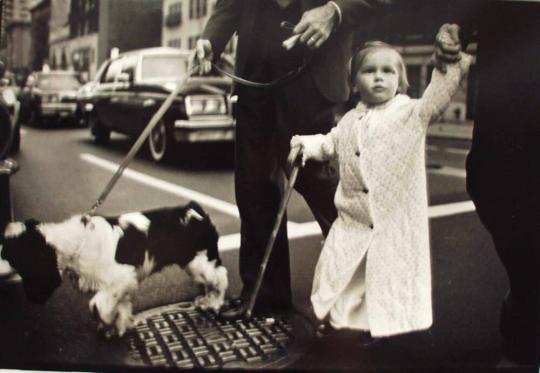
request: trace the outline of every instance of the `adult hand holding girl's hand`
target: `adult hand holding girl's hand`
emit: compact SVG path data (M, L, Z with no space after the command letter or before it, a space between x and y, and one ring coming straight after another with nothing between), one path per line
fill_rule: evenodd
M458 62L461 58L462 49L459 37L459 26L456 24L443 24L440 28L436 36L435 49L431 58L436 68L443 73L446 73L446 65L449 64Z

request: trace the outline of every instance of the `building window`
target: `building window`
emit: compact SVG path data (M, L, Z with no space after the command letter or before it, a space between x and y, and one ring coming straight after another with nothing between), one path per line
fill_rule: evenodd
M181 3L177 2L177 3L172 4L169 6L168 13L165 18L165 25L168 27L177 27L181 25L182 21L182 14Z
M189 19L197 19L206 16L208 11L207 0L190 0L189 7Z
M194 11L195 5L195 0L190 0L189 3L189 19L193 19L195 16L195 9Z
M179 38L175 39L170 39L168 42L168 46L174 48L181 48L181 39Z

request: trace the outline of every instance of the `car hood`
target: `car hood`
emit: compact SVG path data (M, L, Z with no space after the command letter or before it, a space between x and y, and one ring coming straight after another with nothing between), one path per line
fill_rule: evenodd
M40 94L48 94L48 95L52 94L56 94L63 97L75 97L77 93L77 90L65 90L47 89L43 89L39 91L42 93Z
M196 93L207 94L226 94L230 92L232 83L229 78L215 77L190 77L184 84L179 93L182 94ZM178 79L176 80L143 82L144 85L149 85L158 86L167 92L171 92L175 89L177 84L182 82L184 79Z

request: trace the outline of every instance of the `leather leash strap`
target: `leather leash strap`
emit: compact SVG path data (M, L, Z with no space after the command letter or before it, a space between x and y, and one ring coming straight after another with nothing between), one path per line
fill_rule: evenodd
M178 83L173 91L169 95L158 110L154 114L145 128L122 161L119 167L106 186L98 198L92 206L83 216L90 216L95 215L96 211L103 203L121 176L125 169L139 150L150 134L170 107L182 88L195 71L196 68L192 68L183 80ZM291 80L300 74L306 67L309 64L310 58L305 60L303 64L296 69L291 71L271 82L255 82L247 80L232 74L222 69L214 63L212 65L217 71L229 77L234 81L240 84L258 88L269 88L281 85Z
M172 104L174 100L178 95L180 91L191 76L191 70L176 86L174 90L169 95L158 110L154 114L145 128L122 161L121 164L112 177L101 194L92 206L83 216L90 216L95 215L96 211L103 203L124 171L150 134L155 127Z
M233 81L246 86L257 88L269 88L276 87L282 85L298 76L305 69L309 63L311 58L307 58L297 69L291 70L285 74L272 81L268 82L257 82L248 80L235 75L226 71L215 64L212 65L217 71L226 76L232 79Z

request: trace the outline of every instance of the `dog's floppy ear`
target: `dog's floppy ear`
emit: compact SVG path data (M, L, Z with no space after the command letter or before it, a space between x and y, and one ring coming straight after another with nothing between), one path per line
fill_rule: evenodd
M61 278L58 269L56 252L51 246L47 244L42 234L35 228L38 222L34 220L23 223L10 223L6 229L4 245L2 249L2 255L19 274L23 280L23 284L27 298L34 303L43 303L51 296L54 291L61 283Z

